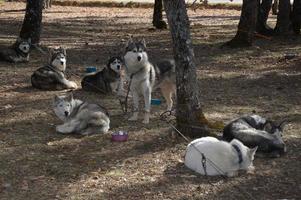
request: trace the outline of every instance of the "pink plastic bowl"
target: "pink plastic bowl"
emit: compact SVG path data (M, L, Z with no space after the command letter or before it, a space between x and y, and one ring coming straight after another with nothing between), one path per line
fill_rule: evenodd
M128 133L123 131L118 131L112 134L112 139L110 139L114 142L123 142L128 140Z

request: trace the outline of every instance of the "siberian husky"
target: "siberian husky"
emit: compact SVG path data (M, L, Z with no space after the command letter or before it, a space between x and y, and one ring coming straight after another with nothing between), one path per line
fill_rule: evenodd
M237 175L238 170L254 171L253 161L254 157L257 147L250 149L238 140L234 139L229 143L224 141L221 141L213 137L202 137L204 138L197 139L191 142L187 147L185 158L185 165L192 170L203 175L210 175L208 176L221 175L227 176L229 177Z
M28 62L29 60L29 56L31 45L31 39L26 39L18 38L16 42L15 42L13 46L7 49L0 50L0 61L4 61L13 63L17 63Z
M71 89L75 89L77 88L77 84L75 82L67 80L65 77L66 63L66 50L62 48L57 48L59 49L51 49L50 53L50 57L49 64L46 65L36 70L31 77L31 82L33 87L40 89L47 90L58 90Z
M102 106L95 104L90 104L77 99L73 99L72 93L65 96L55 96L53 107L55 114L65 123L56 127L56 132L66 134L73 133L87 135L95 133L105 133L109 131L110 125L110 121L108 112Z
M230 141L235 138L241 141L247 146L251 148L257 146L258 146L258 152L268 153L272 156L276 156L277 157L286 152L286 147L284 142L282 136L283 129L285 125L284 121L276 125L275 123L262 117L258 115L247 115L234 120L227 125L225 127L223 131L223 138L228 141Z
M175 85L175 66L173 61L167 60L160 62L155 66L149 61L147 52L146 51L146 45L144 39L138 42L134 42L131 37L126 45L124 57L126 75L130 81L130 90L133 97L134 111L133 115L129 120L138 120L139 96L142 94L144 97L145 109L144 107L145 113L143 123L149 123L149 119L151 103L151 95L156 79L156 73L157 71L158 83L156 86L161 88L162 93L165 98L168 105L168 110L171 110L172 106L172 94L175 93L176 86Z
M106 67L101 71L97 73L90 75L85 76L82 81L81 85L84 90L98 92L106 94L109 93L117 93L117 95L122 96L123 94L123 82L122 71L124 66L121 57L111 57L108 62Z

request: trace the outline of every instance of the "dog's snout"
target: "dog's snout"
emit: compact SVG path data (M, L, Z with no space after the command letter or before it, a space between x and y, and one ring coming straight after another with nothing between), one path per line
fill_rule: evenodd
M119 64L118 66L117 64L117 68L119 71L121 66Z
M141 61L142 57L140 56L137 57L138 61Z
M61 61L61 65L64 65L64 63L65 62Z
M66 117L70 114L68 113L70 112L66 111L64 113Z

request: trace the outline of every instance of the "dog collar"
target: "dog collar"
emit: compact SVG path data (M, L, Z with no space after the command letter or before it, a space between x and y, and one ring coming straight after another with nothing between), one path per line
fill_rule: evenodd
M242 153L238 146L236 144L232 144L233 148L236 150L239 160L239 164L241 164L243 162Z

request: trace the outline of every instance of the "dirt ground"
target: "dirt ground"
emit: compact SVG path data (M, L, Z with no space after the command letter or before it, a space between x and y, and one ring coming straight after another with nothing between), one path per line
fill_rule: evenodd
M165 109L165 104L153 107L151 123L145 126L140 122L128 122L122 114L118 101L115 96L106 96L85 92L80 89L75 92L75 97L92 102L99 102L111 112L111 131L124 130L128 131L130 136L126 143L111 143L109 134L83 137L56 134L54 125L61 123L52 112L52 99L57 92L44 92L32 88L30 84L30 76L35 69L47 62L47 57L38 51L34 51L28 64L15 64L0 63L0 199L163 199L300 199L301 181L300 163L301 139L301 72L300 45L301 39L294 36L266 39L258 38L254 47L243 49L219 49L222 44L234 36L240 12L227 10L199 10L189 11L192 27L192 34L197 65L199 82L205 114L208 120L228 122L235 117L252 112L277 120L284 119L289 120L284 136L288 151L286 155L278 159L256 158L254 162L256 169L254 174L241 173L239 177L225 179L218 177L209 178L195 174L185 168L182 162L187 143L180 138L170 138L169 127L157 117ZM72 74L70 79L79 83L86 66L95 66L99 68L105 64L110 55L118 54L123 51L124 44L129 35L146 38L150 60L154 61L164 58L172 58L172 50L171 39L168 31L151 31L152 9L63 7L55 6L44 13L41 44L46 47L53 47L61 45L68 48L68 69ZM18 34L24 15L24 11L4 12L2 11L24 9L25 3L5 3L0 6L0 45L4 46L12 43ZM290 60L284 59L284 55L291 52L297 53L297 57ZM275 22L275 16L270 21L272 26Z

